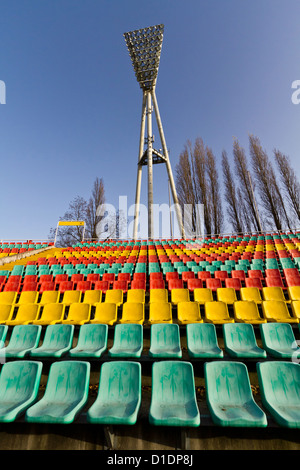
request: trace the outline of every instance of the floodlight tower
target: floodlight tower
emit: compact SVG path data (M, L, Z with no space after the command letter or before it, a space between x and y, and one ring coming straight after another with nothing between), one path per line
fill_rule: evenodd
M162 124L155 91L163 38L164 24L154 26L125 33L124 34L125 40L133 66L136 78L143 92L138 162L135 204L133 239L137 239L137 234L139 211L142 173L142 166L148 166L148 237L153 239L153 164L165 163L167 170L179 228L184 239L184 234L181 211L178 200ZM154 106L155 115L162 146L162 153L153 148L152 119L153 108L152 102ZM147 137L145 137L146 118L147 120Z

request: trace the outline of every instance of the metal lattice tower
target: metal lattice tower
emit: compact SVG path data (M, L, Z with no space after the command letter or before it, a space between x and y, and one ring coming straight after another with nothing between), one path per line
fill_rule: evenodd
M133 66L136 78L143 92L138 162L134 220L133 239L137 239L137 232L139 212L142 172L142 166L148 166L148 237L153 239L153 164L165 163L169 180L179 228L184 239L184 233L182 221L181 209L179 205L173 176L161 120L155 91L163 39L164 25L159 25L124 33L125 40ZM155 116L162 146L162 153L153 148L152 119L153 107L154 105ZM147 120L147 136L145 140L146 118Z

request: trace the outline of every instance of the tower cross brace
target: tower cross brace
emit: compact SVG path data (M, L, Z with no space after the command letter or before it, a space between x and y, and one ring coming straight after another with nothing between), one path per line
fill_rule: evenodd
M135 208L133 234L133 239L136 240L137 236L142 175L142 167L147 165L148 181L148 238L153 238L154 231L153 216L153 164L164 163L166 166L173 200L175 208L178 226L180 230L182 238L184 238L184 233L181 210L178 199L168 152L158 105L155 90L162 45L164 26L163 24L154 26L129 32L124 34L125 40L136 76L138 82L143 93L142 106L137 174L135 202ZM162 153L153 148L153 141L152 122L153 108L162 146ZM145 140L146 128L146 120L147 122L147 136ZM146 144L146 150L143 149Z

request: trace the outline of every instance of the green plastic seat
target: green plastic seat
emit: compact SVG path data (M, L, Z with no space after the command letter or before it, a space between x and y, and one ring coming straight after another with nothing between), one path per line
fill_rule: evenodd
M69 351L69 357L91 357L95 358L99 357L103 354L107 347L108 325L104 324L85 324L80 327L77 345Z
M46 327L45 335L41 346L34 349L30 352L30 357L49 357L58 358L68 353L67 352L71 349L72 345L74 330L74 325L63 324L53 324Z
M13 327L13 328L9 342L7 346L0 349L0 357L15 358L22 358L28 356L32 350L38 346L41 333L42 329L42 325L17 325Z
M0 325L0 348L2 348L4 347L7 334L8 330L8 326L6 325Z
M260 327L261 336L263 348L273 357L280 358L300 358L300 349L297 344L291 325L288 323L268 323L259 325Z
M143 326L140 324L131 324L126 323L122 324L118 324L115 326L114 337L114 342L112 348L108 351L108 355L112 357L140 357L143 349Z
M0 422L11 422L20 416L35 402L38 392L42 369L42 362L26 360L26 361L20 360L22 361L13 361L5 363L2 367L0 377Z
M226 351L230 356L238 358L263 358L267 357L267 353L262 348L258 347L256 340L254 329L252 324L240 323L233 324L224 324L223 328L224 346Z
M204 372L206 387L206 393L207 403L212 419L215 424L220 426L241 427L267 427L267 421L266 415L253 399L248 372L245 364L240 362L222 361L214 361L204 363Z
M149 422L154 425L159 426L181 426L198 427L200 424L200 415L196 399L193 365L189 362L181 361L172 361L166 361L154 362L152 369L152 393L149 414Z
M149 357L159 357L163 358L168 357L178 358L182 357L182 352L180 342L180 335L179 328L178 324L161 323L151 324L150 337L151 335L150 342Z
M57 361L51 364L49 371L45 392L41 399L26 411L25 418L26 422L47 423L56 423L65 424L72 423L86 404L88 399L89 382L90 372L90 363L88 362L71 360L73 361Z
M263 363L257 363L257 373L262 403L269 412L275 421L281 426L291 428L300 428L300 403L299 394L300 372L300 364L291 362L279 361L267 361Z
M132 425L136 423L141 403L141 366L139 362L123 361L104 362L101 368L99 387L99 391L96 400L87 412L87 421L91 423L102 424L111 424Z
M217 338L215 325L210 323L200 323L196 324L191 323L186 326L187 338L187 346L188 352L190 357L197 358L222 358L224 354L222 350L219 347Z

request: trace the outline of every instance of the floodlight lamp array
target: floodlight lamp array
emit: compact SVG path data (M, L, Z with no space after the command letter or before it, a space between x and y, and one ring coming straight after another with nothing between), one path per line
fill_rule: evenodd
M137 80L143 90L151 90L155 85L158 72L163 38L164 24L158 25L125 33L124 34L125 40L133 66Z

